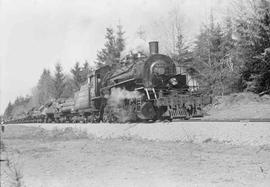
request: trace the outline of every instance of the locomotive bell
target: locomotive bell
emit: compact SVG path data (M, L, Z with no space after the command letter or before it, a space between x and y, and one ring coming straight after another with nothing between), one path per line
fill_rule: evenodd
M150 55L158 54L159 53L158 42L159 41L152 41L148 43L150 44L149 45Z

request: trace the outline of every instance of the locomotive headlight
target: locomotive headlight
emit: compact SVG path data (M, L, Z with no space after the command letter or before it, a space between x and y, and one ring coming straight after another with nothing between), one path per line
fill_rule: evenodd
M169 80L172 85L174 86L178 84L178 82L176 78L174 77Z

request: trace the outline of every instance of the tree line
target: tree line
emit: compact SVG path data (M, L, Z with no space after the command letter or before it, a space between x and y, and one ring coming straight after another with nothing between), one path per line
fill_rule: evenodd
M220 22L216 21L212 13L210 15L210 19L209 23L202 26L198 35L192 47L187 46L184 41L181 28L177 28L175 50L169 52L175 61L182 65L187 66L189 72L199 83L202 90L209 94L216 95L220 95L244 91L251 91L257 93L270 93L270 0L248 0L243 4L239 4L235 6L232 15L228 15Z
M79 91L80 85L86 82L88 73L92 70L87 61L82 65L77 61L74 67L70 70L71 74L64 74L62 66L60 63L56 63L53 74L49 69L44 69L38 81L37 85L33 88L31 96L30 95L17 97L13 103L9 102L4 114L4 117L7 118L17 116L24 114L33 108L37 108L46 103L55 100L62 98L68 98L73 97L75 91Z
M189 74L198 81L202 92L213 95L219 95L228 94L236 92L249 91L257 93L268 92L270 89L270 4L269 0L248 0L246 4L235 6L234 14L228 15L222 20L217 22L212 12L208 23L202 25L199 33L191 45L186 42L179 19L175 20L175 25L173 39L173 48L165 52L178 64L186 67ZM53 76L50 70L44 69L36 87L34 88L32 96L18 97L13 103L9 103L4 115L8 117L16 115L21 112L33 107L37 107L53 99L73 97L73 95L87 79L88 73L92 71L93 67L86 61L84 64L76 63L70 71L72 75L64 75L61 64L56 64ZM95 63L96 67L100 67L106 65L120 64L120 60L121 52L125 49L126 41L124 34L123 26L119 24L115 29L110 27L106 29L104 48L98 51Z
M63 68L61 63L57 63L54 68L53 74L49 69L44 69L38 81L37 85L33 88L31 96L28 95L24 97L23 96L17 97L13 103L9 102L7 107L4 113L4 118L9 119L7 118L18 117L21 115L25 114L30 110L37 108L51 101L59 99L71 98L74 97L74 93L79 90L81 85L86 83L88 75L95 68L86 61L82 65L77 61L70 71L70 74L63 74ZM106 31L104 48L97 52L97 59L94 64L99 67L106 65L111 65L116 63L119 61L121 52L124 50L125 44L123 26L119 24L116 27L116 34L113 28L106 28Z

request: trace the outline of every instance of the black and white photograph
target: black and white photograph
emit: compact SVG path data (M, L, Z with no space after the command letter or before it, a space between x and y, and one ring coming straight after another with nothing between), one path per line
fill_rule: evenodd
M0 153L0 187L229 187L270 187L270 0L0 0Z

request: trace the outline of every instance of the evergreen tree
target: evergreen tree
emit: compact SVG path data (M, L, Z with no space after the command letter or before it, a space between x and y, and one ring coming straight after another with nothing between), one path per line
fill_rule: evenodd
M188 50L188 47L184 42L183 36L180 32L179 35L175 38L177 38L175 48L176 48L174 53L171 55L173 60L179 65L183 66L187 66L190 61L191 61L192 57L192 53Z
M11 118L12 116L13 104L12 106L11 102L9 102L7 108L5 110L4 114L4 118L7 119Z
M233 47L234 47L231 33L228 32L228 29L223 31L220 25L214 23L213 17L211 14L210 24L201 30L200 34L197 39L195 48L194 53L194 57L193 66L197 72L197 77L199 81L201 86L209 93L216 95L227 93L232 91L231 88L234 76L233 75L236 71L230 67L232 67L232 56L231 52Z
M30 109L28 104L29 104L31 97L29 96L24 96L26 97L20 96L18 97L17 97L13 105L12 116L16 118L17 117L21 116L25 116L29 110Z
M233 39L233 32L234 32L232 19L229 15L225 20L225 27L223 33L223 38L221 46L221 52L222 50L224 56L222 60L223 64L227 68L225 69L227 74L225 83L229 92L236 92L243 91L243 89L241 79L241 75L240 73L242 65L241 61L238 57L237 43L235 39Z
M97 64L98 66L107 65L111 65L116 63L116 59L117 55L116 50L116 42L113 29L111 28L107 28L106 31L105 40L106 38L105 48L104 48L100 51L98 51L97 58Z
M243 12L241 16L236 19L237 32L239 36L238 43L238 56L244 66L243 66L241 75L247 89L248 90L256 92L262 92L270 89L270 55L269 51L270 47L270 5L269 1L265 0L259 0L254 2L250 8L251 12Z
M192 53L189 49L189 47L185 41L184 39L183 28L184 17L180 13L180 9L179 11L178 7L174 7L169 13L169 20L171 21L166 22L168 28L164 30L167 30L167 32L162 34L167 39L164 39L168 41L163 41L163 45L166 46L165 42L166 44L167 42L167 47L165 47L166 50L178 66L184 66L188 69L190 69L190 63L192 59ZM160 24L161 27L166 27L162 21Z
M85 63L83 65L81 73L82 83L86 82L87 80L88 75L90 71L90 67L88 62L86 60Z
M53 98L54 98L55 92L54 82L50 72L49 70L44 69L42 74L38 82L37 88L35 90L33 94L32 102L34 106L39 106L45 103L49 100Z
M123 30L123 26L120 23L117 25L117 29L116 42L117 58L120 58L121 52L124 50L125 46L124 32L125 33Z
M88 75L90 73L91 69L89 64L86 60L82 67L80 65L78 61L73 68L72 67L71 72L73 76L74 85L76 90L79 90L80 86L81 85L87 81Z
M62 71L62 67L60 63L57 63L55 66L55 74L54 79L55 95L55 99L61 98L65 85L65 77Z
M96 64L97 64L98 67L105 65L109 65L118 64L120 61L120 55L123 50L125 46L123 37L124 33L121 25L118 25L117 28L118 28L117 32L117 36L115 36L113 28L107 28L106 31L105 40L106 38L105 47L106 48L104 48L99 51L98 51Z
M76 90L73 79L71 77L67 76L66 76L65 80L65 84L62 95L60 96L63 98L69 98L74 96L74 91L76 91Z
M80 85L82 82L81 72L81 68L79 62L76 62L75 66L71 69L71 73L73 74L73 80L75 85L75 89L78 90L79 90L80 86Z

